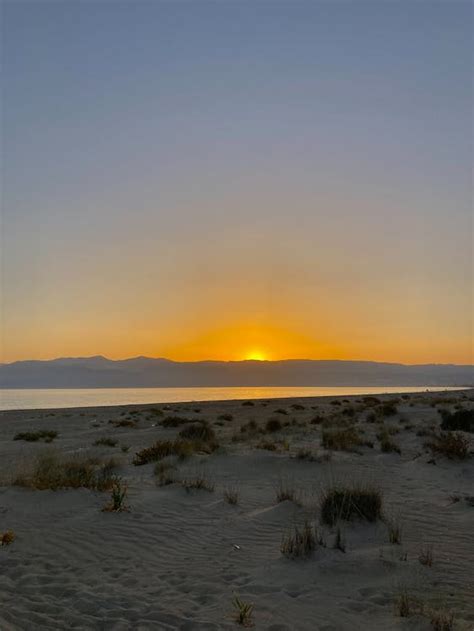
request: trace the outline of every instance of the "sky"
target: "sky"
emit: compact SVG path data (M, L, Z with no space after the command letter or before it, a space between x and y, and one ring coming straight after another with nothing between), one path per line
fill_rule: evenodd
M114 359L142 355L184 360L219 359L361 359L409 363L473 363L472 100L472 3L459 1L235 1L7 1L2 3L1 29L2 49L2 361L102 354Z

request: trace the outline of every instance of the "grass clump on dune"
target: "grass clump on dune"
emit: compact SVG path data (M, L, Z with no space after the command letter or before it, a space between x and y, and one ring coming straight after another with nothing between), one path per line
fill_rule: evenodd
M14 440L21 440L29 442L34 442L41 441L47 443L51 443L58 435L58 431L48 430L37 430L39 431L25 432L19 432L14 436Z
M469 432L474 432L474 409L461 409L451 413L446 410L439 410L442 417L441 428L443 430L453 430Z
M218 443L214 442L209 443L201 440L185 440L181 438L174 440L158 440L150 447L142 449L136 453L132 463L136 466L139 466L158 461L168 456L176 456L182 459L189 457L198 452L211 453L218 448Z
M212 443L216 441L216 435L214 431L206 421L200 421L184 428L179 432L179 436L184 439L194 440Z
M353 451L355 447L363 445L363 443L356 429L352 427L347 428L330 430L323 430L322 435L322 444L323 448L327 449L343 451Z
M99 491L109 490L114 484L116 477L113 473L117 463L112 459L104 462L96 459L84 457L64 457L54 453L40 455L29 473L19 475L12 484L33 489L42 490L48 489L55 490L66 488L86 488Z
M15 541L16 537L16 536L13 530L9 529L3 533L0 533L0 546L6 546L10 545Z
M267 421L265 428L266 432L272 433L277 432L281 430L283 426L281 422L278 418L272 418Z
M433 453L437 453L445 456L449 459L456 460L454 459L463 460L468 459L470 455L470 451L469 450L470 444L468 439L460 433L446 432L435 436L433 440L427 444Z
M280 547L281 554L289 558L301 558L308 557L319 545L323 545L323 541L321 537L314 526L314 529L307 520L301 528L296 525L289 532L283 536Z
M249 627L253 626L252 618L252 614L254 606L253 604L244 602L236 595L232 602L234 608L236 612L236 620L237 624L245 627Z
M94 443L95 446L101 446L116 447L118 443L119 442L115 439L107 437L104 437L97 439Z
M381 451L385 453L390 453L394 452L400 455L401 451L400 447L392 440L388 431L385 427L377 435L377 439L379 440L380 444Z
M382 492L377 488L368 486L356 485L336 485L324 491L321 498L320 507L321 519L322 523L332 526L340 520L346 520L361 519L370 522L374 522L382 517Z

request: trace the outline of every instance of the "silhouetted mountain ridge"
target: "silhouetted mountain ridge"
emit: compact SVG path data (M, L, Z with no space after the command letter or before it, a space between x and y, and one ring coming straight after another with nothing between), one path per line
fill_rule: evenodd
M115 361L99 355L94 357L59 358L51 360L29 360L0 365L0 388L92 388L115 387L168 387L273 386L461 386L474 384L474 365L437 364L409 365L385 362L334 360L302 360L296 359L273 361L218 361L178 362L166 359L141 356Z

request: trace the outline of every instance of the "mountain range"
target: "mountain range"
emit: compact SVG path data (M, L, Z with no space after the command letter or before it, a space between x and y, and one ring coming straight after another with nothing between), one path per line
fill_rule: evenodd
M410 365L364 361L329 360L233 361L212 361L178 362L162 358L138 357L121 360L111 360L102 356L81 358L61 358L50 360L34 360L0 364L0 388L96 388L145 387L293 386L472 386L474 382L474 366L445 364Z

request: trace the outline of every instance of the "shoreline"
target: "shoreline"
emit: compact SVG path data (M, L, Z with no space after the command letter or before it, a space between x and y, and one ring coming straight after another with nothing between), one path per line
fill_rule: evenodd
M365 396L400 396L404 394L437 394L451 392L467 392L474 390L474 386L426 386L419 389L415 386L396 386L392 388L406 388L387 392L378 390L385 388L385 386L363 387L353 386L353 388L361 391L356 393L348 392L344 394L338 393L315 394L286 396L268 396L254 397L250 395L234 398L191 399L175 400L157 400L145 402L137 402L96 405L73 405L45 407L23 407L15 408L11 407L1 408L1 397L2 389L0 389L0 414L13 411L22 412L41 410L49 410L54 411L82 409L87 410L94 408L145 407L152 405L181 405L198 403L203 404L225 402L237 402L247 399L255 401L272 400L282 401L296 399L323 399L343 397L347 398ZM132 388L120 389L121 388L106 389L102 388L92 389L53 389L3 389L7 391L29 391L40 392L45 390L64 391L78 391L83 390L87 391L116 390L136 390ZM248 393L250 390L263 389L267 387L245 387L247 386L228 388L223 386L211 389L234 390L240 388ZM310 386L294 388L290 386L289 389L298 390L319 388ZM333 386L338 391L346 386ZM147 390L155 390L160 388L147 388ZM174 388L162 388L162 390L169 390ZM187 390L180 387L175 390ZM197 390L190 387L189 390ZM320 387L327 389L331 387ZM285 385L280 388L287 388ZM271 387L275 389L281 387Z

